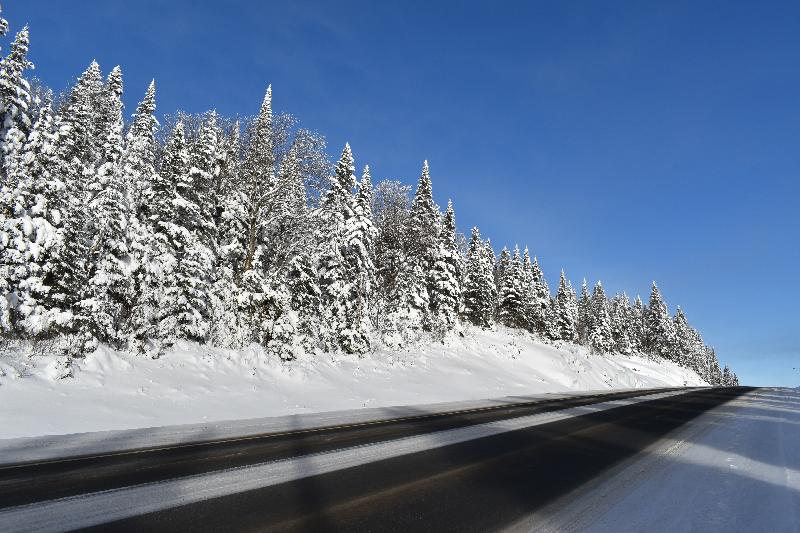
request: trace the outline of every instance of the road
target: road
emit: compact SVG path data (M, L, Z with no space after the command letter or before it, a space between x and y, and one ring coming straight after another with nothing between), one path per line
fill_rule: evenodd
M785 432L783 420L794 412L790 401L774 399L786 405L771 418L759 412L765 428L754 428L729 413L765 408L749 404L765 401L761 390L738 388L663 392L641 398L630 393L532 403L317 430L198 445L0 468L0 529L62 529L97 524L97 529L195 531L199 530L394 531L581 530L620 531L628 521L634 530L653 525L647 521L649 502L660 501L661 525L669 524L681 495L690 509L699 492L733 498L742 479L722 480L730 490L688 482L693 491L681 486L700 460L697 450L706 450L705 462L717 460L711 445L684 444L705 435L721 447L730 431L736 444L755 439L751 430ZM781 517L782 504L796 504L796 494L775 482L762 482L772 488L773 513ZM675 459L680 442L693 459L675 463L683 466L683 477L664 466ZM725 524L725 512L708 513L702 515L716 524ZM778 476L787 469L774 465L763 476ZM783 452L783 459L791 465L798 452ZM131 512L140 500L143 515ZM738 455L743 470L748 456ZM787 426L796 432L800 422ZM671 479L668 492L663 479Z

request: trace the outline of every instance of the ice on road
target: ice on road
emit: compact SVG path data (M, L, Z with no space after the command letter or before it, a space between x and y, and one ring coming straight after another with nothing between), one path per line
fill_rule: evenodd
M637 531L660 532L800 532L800 391L787 389L758 389L701 416L647 453L645 457L637 459L559 509L549 520L553 529L601 533Z

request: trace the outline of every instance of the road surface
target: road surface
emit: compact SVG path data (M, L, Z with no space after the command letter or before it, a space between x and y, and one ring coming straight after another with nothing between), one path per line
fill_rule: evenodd
M738 388L664 391L632 398L632 393L532 403L301 433L30 465L0 468L0 529L68 529L96 524L96 528L129 531L157 530L394 531L581 530L610 531L796 531L800 506L800 394L785 390Z

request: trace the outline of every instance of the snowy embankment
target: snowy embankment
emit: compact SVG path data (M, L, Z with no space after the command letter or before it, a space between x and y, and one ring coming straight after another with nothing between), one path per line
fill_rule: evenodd
M495 331L469 330L464 337L452 337L446 343L426 342L402 352L380 349L366 357L321 355L307 356L284 364L268 356L257 346L241 350L218 349L181 342L161 358L155 360L102 348L84 359L74 361L72 378L59 379L58 358L13 352L0 354L0 438L4 438L136 428L363 408L478 399L566 391L706 385L694 372L667 361L631 356L589 354L582 346L544 344L528 333L500 328Z

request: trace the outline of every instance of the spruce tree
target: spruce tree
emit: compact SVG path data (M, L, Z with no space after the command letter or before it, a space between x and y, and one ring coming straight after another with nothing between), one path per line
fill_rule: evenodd
M453 330L457 325L462 288L461 284L463 265L456 241L456 223L452 202L448 200L448 205L444 218L439 236L437 250L429 279L430 309L430 330L445 332Z
M488 237L484 243L484 267L487 277L492 280L490 297L492 308L492 321L496 315L498 304L498 260L491 243L491 239Z
M574 306L571 301L570 295L571 291L563 270L562 269L560 277L558 290L550 311L550 318L548 328L548 332L551 339L572 342L576 339L576 328L574 312Z
M9 55L0 61L0 146L4 159L13 148L20 149L32 124L31 118L28 113L31 106L30 84L24 77L24 72L34 67L27 57L29 46L29 32L27 26L18 32L11 46Z
M485 245L481 238L479 228L473 227L468 251L463 296L463 308L464 316L473 324L485 328L491 327L494 318L495 286L493 274L488 267L488 259Z
M116 67L109 76L104 97L104 106L99 109L97 122L101 124L106 137L101 145L100 158L93 182L89 184L89 207L92 214L89 220L91 239L88 269L88 282L84 288L79 306L82 315L86 317L82 324L85 347L89 351L98 341L121 347L126 343L134 296L130 266L132 262L129 233L129 224L134 212L130 205L124 179L124 169L121 164L123 120L122 113L122 84L121 71Z
M178 122L167 140L160 169L149 186L154 201L148 208L148 220L152 229L152 239L147 256L151 268L144 285L141 304L148 307L143 316L150 319L143 324L145 331L138 334L142 340L157 339L170 346L177 338L187 338L191 336L187 322L191 321L189 302L184 292L192 288L183 284L190 280L184 279L188 273L180 274L180 263L192 243L191 233L183 224L181 209L183 202L179 192L179 183L188 176L190 165L190 156L182 122Z
M630 354L633 350L633 344L631 340L631 324L632 312L628 296L624 293L616 295L611 301L610 312L612 336L614 344L614 351L623 354Z
M673 359L672 349L674 342L674 329L665 303L655 282L653 282L650 299L645 317L645 339L644 348L648 353L669 359Z
M639 295L638 294L632 308L631 313L629 327L629 333L632 349L636 351L641 351L645 349L646 335L646 327L645 323L646 311L645 307Z
M122 158L122 163L127 189L133 206L145 224L152 227L153 221L153 211L149 208L155 203L164 199L158 197L159 191L152 188L153 184L160 180L155 171L156 149L155 133L158 126L158 122L154 115L156 107L155 96L155 81L151 80L142 100L138 105L125 139L125 146Z
M2 268L14 269L1 276L4 281L15 289L16 306L13 321L18 332L27 336L37 337L47 333L51 322L56 318L46 304L51 285L54 268L53 254L60 248L62 236L60 231L61 213L56 207L64 185L52 172L53 121L50 103L46 102L39 110L38 115L21 153L21 157L14 171L20 176L17 200L14 204L16 217L6 221L6 234L8 242L15 244L0 255ZM4 328L11 328L11 323L4 323ZM18 255L9 255L13 249Z
M2 17L0 17L0 37L2 37L6 35L8 31L8 24L7 20ZM2 11L2 6L0 6L0 14Z
M531 316L532 329L540 333L545 333L547 326L551 300L550 290L538 262L538 258L534 257L533 261L530 266L530 276L532 287Z
M592 312L591 324L588 335L588 341L593 350L599 353L609 353L614 347L614 341L612 332L611 319L608 308L609 304L601 283L599 280L594 288L591 299L591 314Z
M441 218L432 196L432 187L428 162L425 160L412 204L407 228L408 244L404 259L400 266L396 289L396 303L393 307L390 321L397 321L395 328L408 330L413 336L413 332L431 324L429 309L431 304L429 290L429 274L434 263L438 247L439 234L441 229Z
M323 199L322 208L324 223L324 236L321 240L328 238L320 258L318 268L323 305L326 311L325 322L328 326L327 344L330 349L359 354L364 353L370 349L369 335L369 295L365 259L369 257L367 253L367 244L359 240L355 230L362 231L351 220L357 217L355 197L351 194L356 184L354 162L349 144L347 143L337 164L330 188Z
M508 250L504 248L501 254L501 266L507 258L506 264L502 268L499 298L500 299L498 317L501 322L509 327L524 328L527 323L524 289L524 272L519 247L515 246L513 257L508 259Z
M583 345L589 345L589 333L591 329L593 317L591 298L588 288L587 281L584 277L581 288L581 294L578 303L578 311L577 332L578 342Z
M22 170L24 145L32 123L27 113L31 103L29 84L22 74L33 65L27 60L28 44L28 30L26 26L16 36L9 54L0 63L0 331L12 331L14 327L12 315L16 312L19 304L18 283L27 276L26 227L29 179ZM5 33L8 24L0 26Z
M244 255L242 271L247 271L258 267L264 242L265 225L269 223L276 197L274 176L276 163L272 107L272 90L270 85L267 90L258 115L252 124L248 133L248 143L243 161L239 169L242 183L243 193L239 198L244 202L246 235L244 237Z
M97 192L96 177L97 166L105 140L98 138L96 114L101 110L100 102L104 94L104 86L98 64L94 60L79 78L55 120L54 150L52 174L64 181L64 191L56 197L58 203L52 207L60 212L62 237L59 241L60 247L53 255L52 284L48 292L45 305L55 318L52 322L57 333L76 334L87 330L88 322L87 309L80 306L92 271L94 257L91 250L93 233L93 214L90 207L91 200ZM93 348L93 344L81 333L66 348L70 354L84 353Z
M289 263L287 273L287 291L289 295L289 307L296 316L296 345L306 353L312 353L319 345L319 341L322 336L322 326L320 321L323 311L321 304L321 291L318 284L317 273L311 260L306 256L295 256Z

